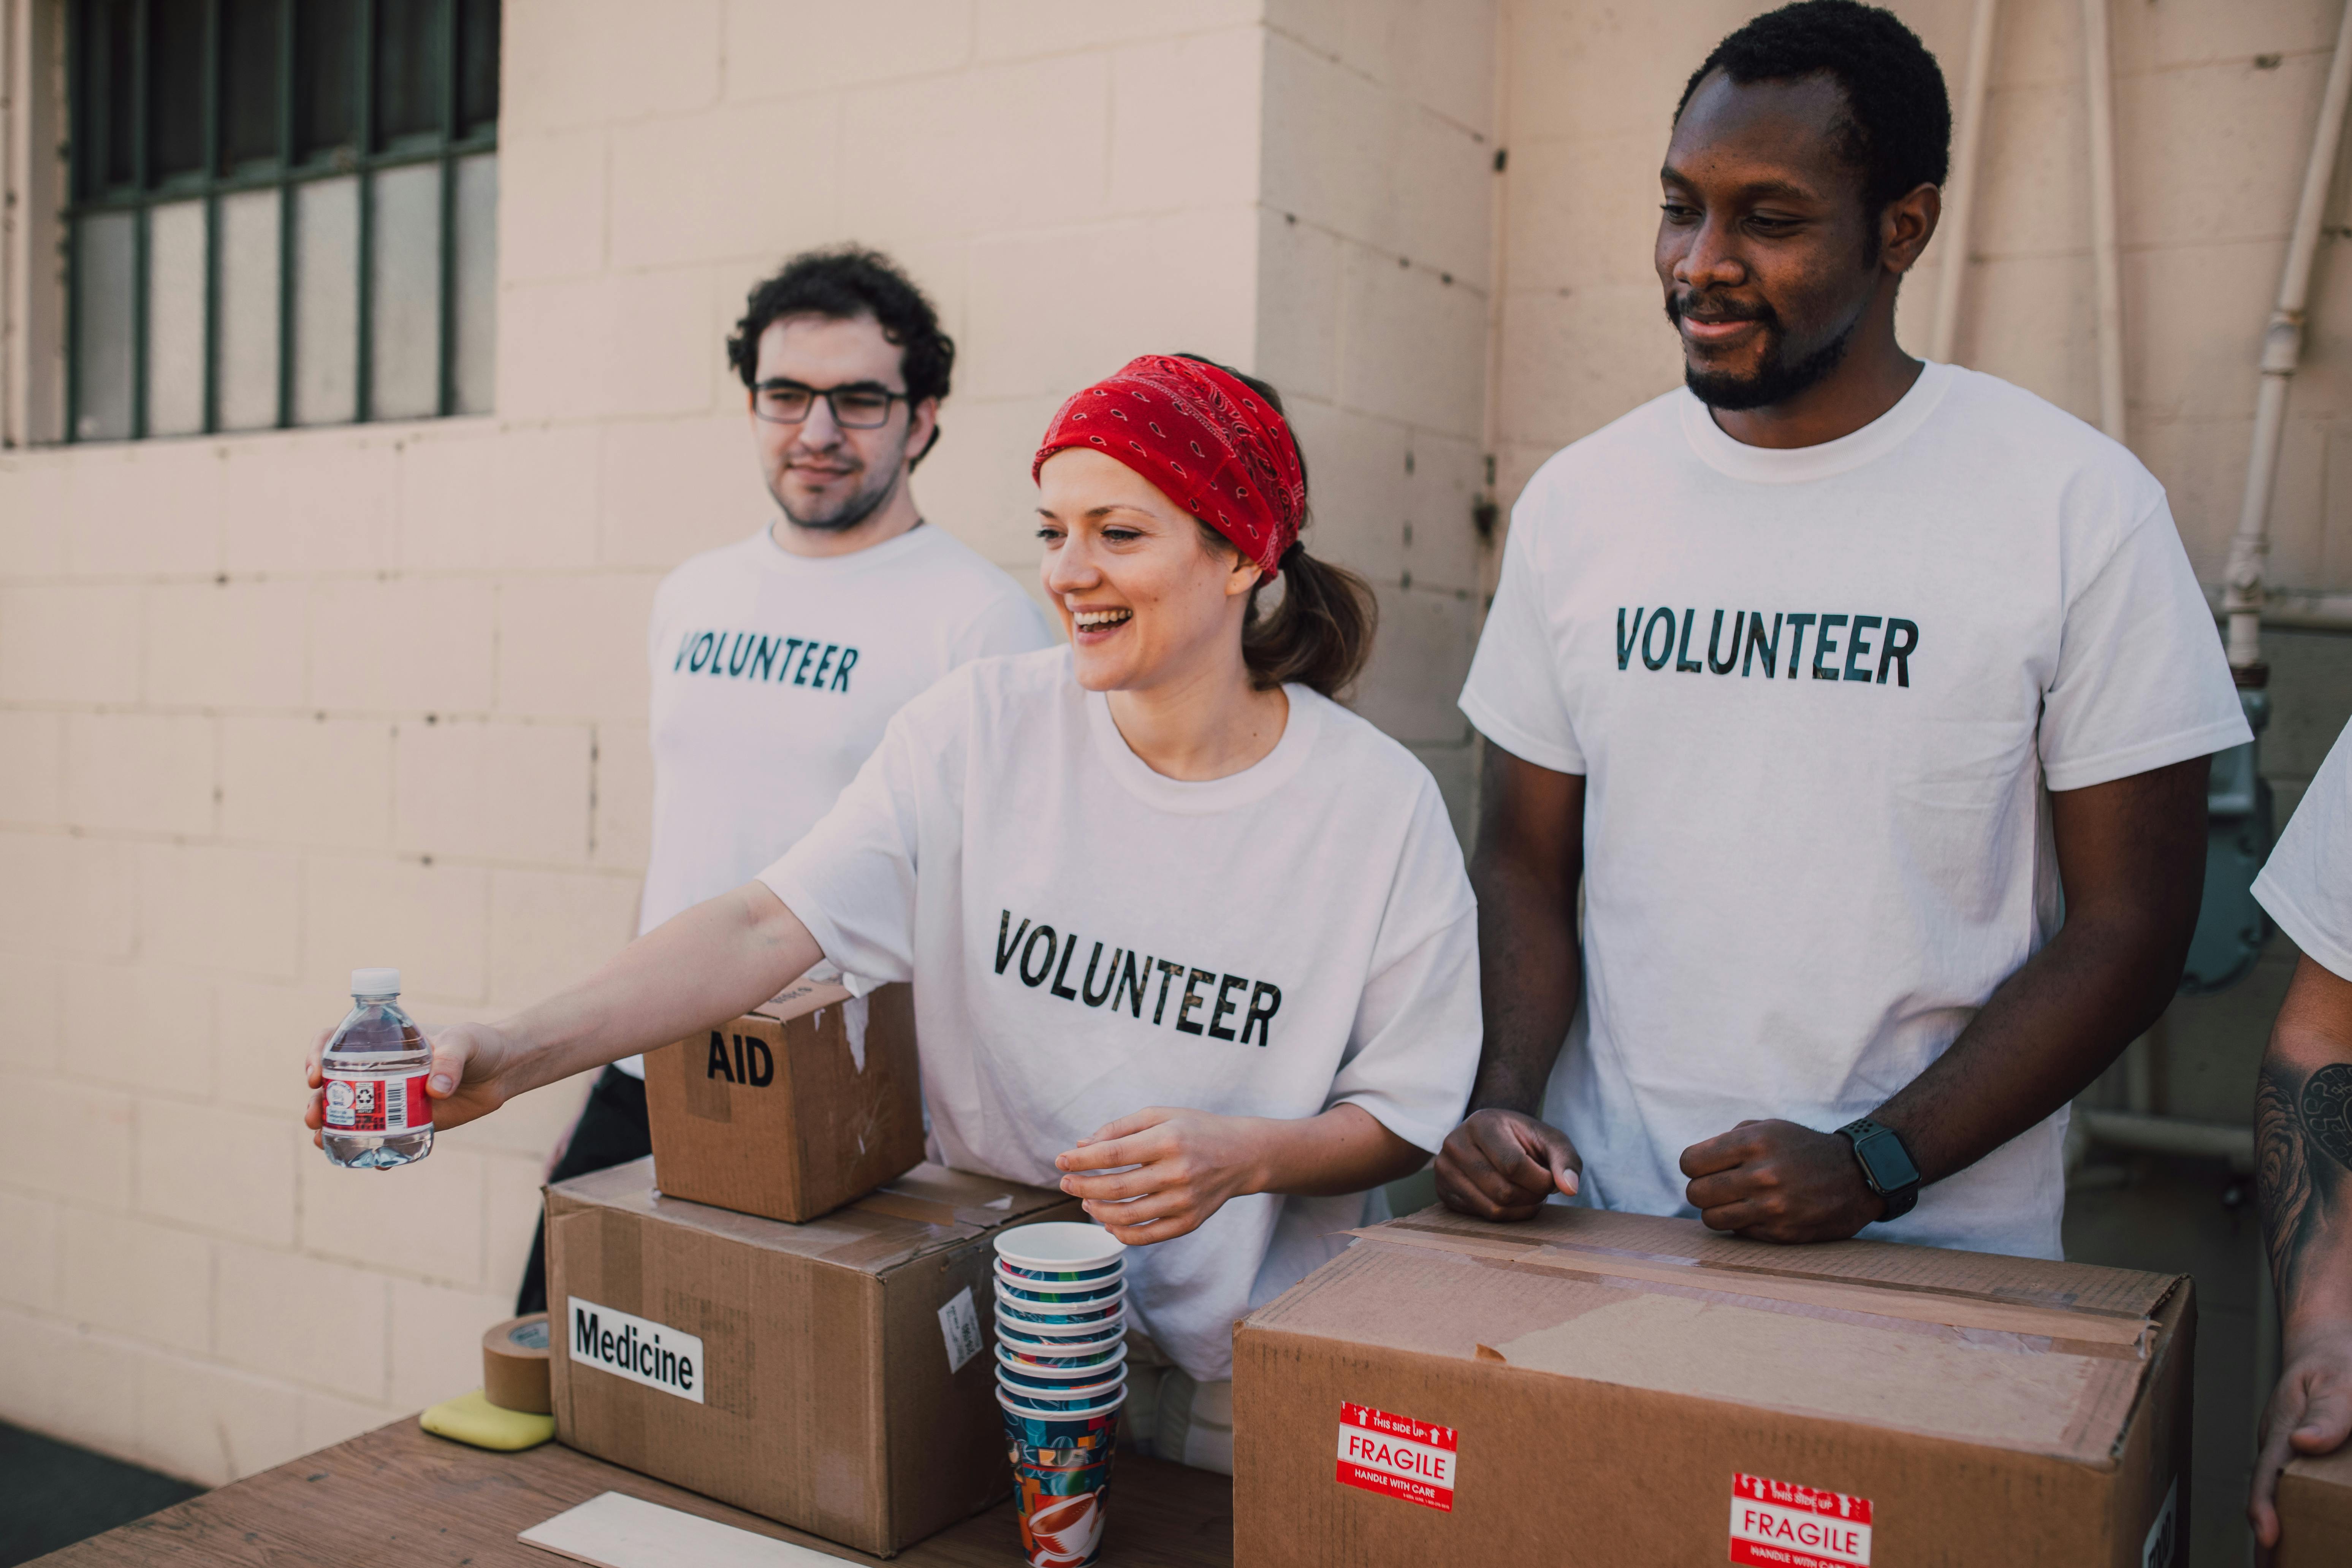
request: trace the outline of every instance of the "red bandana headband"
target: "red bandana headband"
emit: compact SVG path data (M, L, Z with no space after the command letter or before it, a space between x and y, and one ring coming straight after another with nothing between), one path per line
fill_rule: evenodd
M1033 481L1047 458L1067 447L1092 446L1128 466L1219 531L1272 578L1285 552L1297 541L1306 505L1305 479L1295 442L1284 417L1234 375L1197 361L1148 354L1133 360L1112 376L1075 395L1056 412L1033 463Z

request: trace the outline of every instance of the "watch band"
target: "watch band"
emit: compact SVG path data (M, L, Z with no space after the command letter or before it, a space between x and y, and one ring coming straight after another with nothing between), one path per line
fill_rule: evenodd
M1865 1117L1858 1119L1837 1131L1851 1142L1867 1186L1886 1204L1883 1220L1892 1221L1911 1211L1916 1203L1920 1183L1917 1167L1896 1131Z

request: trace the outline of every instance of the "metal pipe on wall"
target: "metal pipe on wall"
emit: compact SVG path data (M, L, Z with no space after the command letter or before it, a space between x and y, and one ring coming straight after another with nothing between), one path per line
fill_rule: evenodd
M1980 152L1998 0L1977 0L1970 35L1966 79L1941 228L1946 247L1937 281L1936 310L1928 359L1950 363L1955 347L1960 304L1969 264L1973 209L1978 190Z
M2118 443L2126 440L2112 70L2107 0L2082 0L2091 171L2091 194L2101 429Z
M2346 5L2305 171L2277 298L2263 338L2254 434L2240 519L2232 539L2225 576L2223 610L2228 619L2228 659L2244 684L2259 684L2263 669L2259 632L2263 605L2263 571L2268 546L2267 527L2282 445L2288 387L2299 365L2312 270L2352 89L2352 4Z

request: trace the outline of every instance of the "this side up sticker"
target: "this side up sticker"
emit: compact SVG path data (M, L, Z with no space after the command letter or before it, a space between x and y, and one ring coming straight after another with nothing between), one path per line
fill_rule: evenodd
M1732 1488L1728 1562L1758 1568L1867 1568L1871 1561L1872 1510L1870 1500L1736 1472Z
M1337 1481L1443 1511L1452 1511L1455 1482L1457 1430L1344 1401L1339 1424Z

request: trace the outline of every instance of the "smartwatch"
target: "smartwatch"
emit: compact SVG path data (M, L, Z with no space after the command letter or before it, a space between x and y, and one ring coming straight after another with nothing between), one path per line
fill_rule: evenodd
M1885 1212L1882 1219L1890 1221L1907 1214L1916 1205L1920 1184L1919 1172L1895 1131L1864 1117L1839 1129L1838 1133L1849 1139L1868 1188L1885 1200Z

